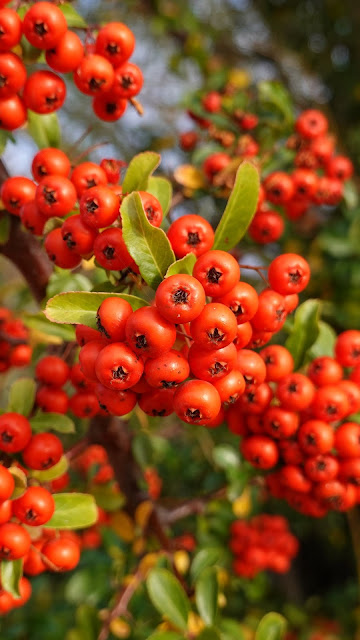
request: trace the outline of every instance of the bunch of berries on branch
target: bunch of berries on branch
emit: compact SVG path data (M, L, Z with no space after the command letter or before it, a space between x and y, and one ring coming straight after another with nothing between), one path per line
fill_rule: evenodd
M254 388L265 379L265 364L252 349L267 342L283 326L288 312L294 309L298 301L298 294L308 283L310 272L306 260L294 254L284 254L272 262L269 268L270 287L258 294L252 286L240 280L240 268L235 258L227 252L218 249L205 252L197 258L192 275L179 274L166 277L157 288L154 303L150 306L144 306L133 311L128 301L119 295L107 297L99 307L97 315L97 330L78 324L76 330L77 341L81 347L79 357L80 367L87 384L92 385L102 410L120 416L129 413L137 403L144 412L152 416L166 416L174 412L186 423L216 427L224 421L225 411L229 405L236 403L236 410L246 411L249 396L246 392L249 384ZM198 216L181 217L174 225L181 223L191 239L205 221ZM268 384L259 387L264 396L263 402L271 401L271 390ZM173 244L176 253L176 240L184 243L183 234L174 234ZM252 366L252 359L261 361L262 369ZM207 296L212 298L212 302L206 302Z
M129 100L136 104L135 97L142 88L143 78L140 67L128 61L135 48L135 38L133 33L125 24L118 22L109 23L99 29L93 40L89 42L90 30L84 42L74 31L68 29L65 14L60 7L48 2L35 2L21 17L15 10L8 7L0 7L0 128L11 131L25 124L28 117L28 110L40 114L49 114L61 108L66 98L66 85L59 73L72 73L76 89L93 98L92 107L95 115L103 120L111 122L118 120L124 114ZM24 62L29 44L38 51L38 56L32 53L31 64L44 51L47 66L52 70L42 68L29 74Z
M89 260L94 254L99 266L107 270L119 271L127 268L139 274L139 269L130 255L123 239L121 225L120 206L122 199L122 187L118 183L123 162L112 159L103 159L100 164L89 162L83 162L71 170L70 160L63 151L53 148L46 148L38 152L34 157L32 163L33 180L20 176L11 177L5 180L1 188L1 199L6 210L13 215L19 216L26 229L37 236L45 235L45 248L51 260L59 267L71 269L80 265L82 258ZM154 226L159 227L163 218L162 208L157 198L150 193L143 191L139 193L148 220ZM56 219L55 227L46 233L46 222L52 218L63 218L64 222L60 227Z
M240 576L252 579L260 572L264 570L269 570L279 573L286 573L290 568L292 561L298 553L299 545L298 541L290 532L287 520L283 517L264 514L252 518L248 521L240 520L233 522L230 528L230 539L229 546L234 555L233 566L234 573Z
M188 113L200 130L190 130L180 135L180 145L185 152L195 150L194 163L201 172L204 184L199 184L199 198L204 187L214 195L226 198L233 185L237 168L244 159L252 159L258 166L261 172L261 187L257 210L248 230L249 237L257 243L264 245L279 240L283 235L287 222L300 220L308 213L312 220L321 220L321 216L310 213L319 207L333 207L339 204L343 197L345 183L353 176L353 164L349 158L336 151L336 137L329 132L329 124L325 115L316 109L305 110L296 118L290 133L283 120L279 122L279 131L276 138L269 125L268 108L261 101L261 93L254 99L253 91L236 90L229 81L221 90L203 93L199 102ZM212 146L217 145L219 149L207 155L200 165L197 159L201 154L201 147L209 144L210 139ZM183 184L185 197L189 189L179 171L179 183ZM196 197L196 191L190 186L190 197ZM220 128L217 121L220 116L222 124ZM273 146L269 146L269 137Z
M330 510L347 511L360 502L359 486L360 482L360 426L355 417L360 409L360 331L349 330L340 334L336 340L334 357L326 356L315 358L308 366L306 373L294 372L292 356L286 348L279 345L270 345L261 350L259 354L249 352L249 366L263 372L256 385L248 388L235 406L230 408L226 416L229 428L232 432L242 436L241 449L244 458L259 470L270 471L266 478L266 485L271 495L284 499L296 510L314 517L323 517Z

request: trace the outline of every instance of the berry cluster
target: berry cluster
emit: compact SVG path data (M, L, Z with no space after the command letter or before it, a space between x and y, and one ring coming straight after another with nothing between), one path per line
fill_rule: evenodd
M63 536L57 537L55 532L42 530L42 526L49 522L54 512L55 506L54 498L48 489L28 480L28 470L45 470L54 466L60 459L63 453L61 441L52 433L40 433L32 435L31 426L28 420L20 414L8 411L0 416L0 449L3 459L14 466L7 467L0 464L0 559L5 560L23 559L27 574L34 575L31 568L36 562L55 571L69 570L75 567L79 560L79 550L74 542ZM16 599L4 590L0 590L0 613L4 614L14 607L23 605L31 595L31 587L28 579L22 578L20 582L20 598ZM21 471L28 484L23 494L14 498L15 480L12 471L17 469ZM21 452L23 467L14 459ZM33 526L34 530L35 537L30 532Z
M144 412L153 416L166 416L174 411L184 422L215 427L224 421L224 410L229 404L237 402L236 408L245 411L250 399L250 391L265 379L265 366L260 356L244 346L255 347L265 343L283 326L288 312L296 306L299 292L307 285L310 273L308 265L304 259L294 254L282 254L271 263L268 272L271 287L258 294L252 286L240 280L240 265L229 253L219 250L207 250L205 245L205 251L196 261L192 276L185 274L169 276L158 287L153 305L133 311L129 303L121 297L110 296L102 302L97 313L98 331L78 324L76 331L77 341L81 347L79 357L80 367L87 383L92 384L102 410L120 416L129 413L137 403ZM178 221L186 227L188 238L197 232L204 221L198 216L185 216ZM271 400L271 388L266 384L259 387L265 404ZM251 363L259 359L264 370L258 371ZM199 219L194 227L188 227L188 217ZM206 302L206 296L212 297L212 302Z
M265 478L269 492L276 497L284 499L294 508L303 513L315 517L322 517L330 510L346 511L360 502L359 486L360 482L360 424L352 418L360 409L360 331L348 330L338 336L335 346L335 358L327 356L315 358L308 366L307 373L293 372L293 359L288 350L280 345L270 345L261 350L259 354L249 352L249 364L257 374L257 385L247 389L236 405L228 410L226 417L230 430L242 436L241 450L244 457L256 468L272 472Z
M21 126L27 121L27 109L39 114L48 114L60 109L66 99L66 86L64 80L54 72L67 73L72 72L75 85L82 93L93 97L92 107L95 114L103 120L111 122L118 120L125 111L129 100L133 100L142 88L143 78L140 68L129 61L135 47L135 36L125 24L116 22L109 23L99 29L94 42L83 42L76 33L68 29L65 15L58 6L49 2L37 2L25 11L22 21L16 10L6 7L0 8L0 129L13 130ZM22 35L34 48L45 52L46 63L52 70L44 69L34 71L29 75L22 59L11 50L20 44Z
M30 363L32 354L32 348L28 343L29 337L29 333L27 328L23 323L20 318L16 318L12 312L7 307L0 307L0 374L6 371L11 367L22 367L26 366Z
M285 573L289 570L292 561L298 553L299 545L298 540L290 533L287 520L280 516L264 515L255 516L248 521L238 520L232 523L230 530L230 548L234 555L233 569L236 574L243 577L253 579L260 571L269 570L279 573Z
M6 209L12 214L20 217L23 224L29 231L38 236L43 236L46 221L53 218L66 218L61 226L56 226L46 234L44 245L49 257L57 266L68 269L78 267L83 257L89 259L94 255L99 265L108 270L117 270L130 269L138 273L139 269L131 257L123 239L119 209L122 198L122 187L117 184L123 162L105 158L100 165L90 162L83 162L73 169L69 178L71 167L70 161L63 151L53 148L47 148L40 151L33 157L32 170L34 181L22 176L11 177L4 181L1 190L1 198ZM154 226L159 227L162 221L163 214L160 202L151 194L144 191L139 192L148 221Z
M344 189L344 182L353 176L353 164L347 156L336 154L336 138L328 132L329 124L327 118L318 110L310 109L301 113L296 120L293 132L288 138L286 144L286 170L268 172L267 165L269 154L268 146L262 148L262 133L267 121L267 115L256 115L257 105L252 103L249 95L246 110L236 108L236 91L234 97L234 88L229 83L222 92L212 91L202 96L201 108L208 117L202 117L190 110L189 114L205 133L202 137L194 130L183 133L180 137L180 145L186 151L190 151L209 138L216 141L223 149L209 154L203 162L201 169L208 186L214 194L226 197L233 184L237 168L243 159L253 158L261 170L262 185L256 213L248 230L250 238L261 245L279 240L285 230L285 220L295 221L304 216L311 206L335 206L342 200ZM230 128L219 129L215 119L220 113L225 123L227 117ZM239 129L239 134L234 133L234 127ZM214 122L210 119L215 114ZM232 107L227 106L231 100ZM276 148L274 154L276 159Z

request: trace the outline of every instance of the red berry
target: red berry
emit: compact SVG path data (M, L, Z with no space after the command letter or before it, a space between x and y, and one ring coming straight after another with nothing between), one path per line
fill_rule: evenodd
M66 97L66 86L63 80L51 71L42 70L32 73L27 79L24 87L23 96L24 102L27 108L39 114L48 114L60 109L64 102Z
M58 571L68 571L74 569L77 565L80 559L80 549L78 544L72 539L61 537L63 538L54 539L47 542L42 549L42 552L46 559L50 561L56 567Z
M15 560L24 557L30 548L31 541L29 533L20 525L11 522L0 525L0 558L4 560Z
M40 470L46 470L58 463L63 454L63 447L61 442L58 437L50 433L40 433L33 435L29 443L25 448L22 455L25 465L31 469Z
M12 412L1 414L0 419L0 450L10 454L19 452L23 450L29 442L31 437L31 427L29 422L25 417L20 414Z
M77 34L68 29L57 43L46 51L46 62L51 68L58 72L65 73L73 71L79 66L84 56L84 48L82 43Z
M32 162L32 173L36 181L39 182L46 176L51 175L60 175L64 177L68 177L71 167L70 161L66 154L58 148L43 148L37 153L35 155Z
M95 45L96 49L96 53L108 59L114 67L118 67L128 59L134 51L135 45L135 38L133 33L125 24L118 22L112 22L107 24L99 30Z
M95 369L98 380L106 387L113 390L123 390L128 389L139 381L143 372L144 366L141 360L129 347L122 343L113 343L104 347L99 354L96 361Z
M15 482L13 477L6 467L0 465L0 503L8 500L11 496L14 490L15 486Z
M282 254L273 260L269 267L268 276L271 287L276 291L284 295L299 293L307 286L310 278L310 269L306 260L297 254Z
M69 367L63 359L57 356L46 356L39 360L35 369L35 377L43 384L56 387L62 387L68 380L70 373Z
M198 257L208 251L212 247L214 240L214 232L210 224L203 217L193 214L188 214L179 218L172 223L168 230L167 235L177 258L181 258L192 252Z
M53 514L55 509L55 502L50 492L46 489L39 486L34 486L28 488L24 494L13 502L13 515L19 519L23 523L29 526L40 526L49 521Z
M126 339L131 349L137 354L154 358L171 349L176 339L176 330L174 326L163 317L155 307L142 307L129 316L126 325Z
M219 413L221 406L220 396L214 386L208 382L200 380L189 380L181 385L176 391L174 397L174 409L179 418L185 422L192 424L196 424L205 425L215 418Z
M59 40L63 37L67 30L67 23L64 15L57 6L49 2L38 2L26 11L23 21L23 32L28 41L35 47L39 49L49 49L56 45Z

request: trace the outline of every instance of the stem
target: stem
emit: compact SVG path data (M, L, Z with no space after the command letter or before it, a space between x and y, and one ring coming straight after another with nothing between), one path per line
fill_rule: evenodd
M128 100L135 109L140 116L141 116L144 114L144 110L142 104L137 100L133 97Z
M109 613L102 627L98 636L98 640L105 640L108 638L110 625L112 620L118 617L123 616L127 613L127 609L131 599L139 585L140 585L144 578L143 573L138 569L133 576L129 585L118 594L115 604L111 611Z

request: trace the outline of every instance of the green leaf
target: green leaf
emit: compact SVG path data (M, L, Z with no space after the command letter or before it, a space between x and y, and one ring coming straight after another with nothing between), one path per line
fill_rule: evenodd
M91 486L91 492L95 499L97 505L105 510L105 511L110 512L116 511L124 506L125 502L124 495L120 492L114 492L112 485L95 485L95 484Z
M245 640L244 633L242 628L239 623L232 619L227 618L223 618L219 623L219 627L221 632L221 636L222 640Z
M12 500L16 499L25 493L27 486L27 476L22 469L16 466L10 466L9 471L13 477L15 484L14 490L11 496Z
M42 471L36 470L32 470L29 472L31 476L43 483L49 482L53 480L62 476L68 469L69 465L67 457L64 454L59 461L49 469Z
M41 312L37 314L27 314L22 317L24 324L29 328L47 335L57 337L67 342L75 341L75 331L73 327L64 325L55 324L47 319L44 313Z
M22 559L17 559L19 560L9 561L3 560L1 563L1 585L4 590L10 593L13 597L18 598L20 597L19 584L22 576L23 570L23 564Z
M0 219L0 245L3 245L7 243L9 237L10 229L10 215L4 214L3 214Z
M207 626L212 626L215 622L217 611L218 589L218 583L216 569L209 567L202 572L195 586L195 593L196 605L201 618L203 619Z
M66 19L68 28L73 28L86 29L88 25L82 17L74 8L71 4L65 3L67 4L60 4L59 7Z
M108 583L109 568L106 566L100 568L97 564L95 573L92 566L75 572L66 583L64 595L67 602L78 605L84 603L95 606L108 594Z
M294 359L294 367L296 371L303 363L307 352L315 342L319 334L319 326L320 304L319 300L315 299L309 299L299 306L295 313L294 322L289 335L285 343L285 347L290 351Z
M255 640L282 640L285 635L287 623L284 617L278 613L270 612L263 617L260 622L256 631Z
M75 424L67 415L56 413L38 411L32 419L31 417L30 423L33 431L37 433L46 432L52 430L64 434L75 433Z
M213 249L229 250L237 245L244 235L255 213L257 205L259 193L259 175L257 170L254 165L245 160L240 166L237 172L234 186L221 219L215 233L215 237Z
M145 214L140 197L138 193L133 193L124 199L120 209L122 218L123 228L123 237L130 254L139 267L141 275L148 285L155 289L163 279L169 267L175 260L175 256L170 244L163 230L155 227L150 224Z
M223 554L223 550L220 548L206 548L199 551L195 556L193 561L191 565L190 572L191 578L193 582L201 575L204 570L217 564Z
M159 154L150 151L146 151L135 156L130 162L122 185L123 193L128 194L134 191L146 191L149 178L157 167L159 166L161 158Z
M60 128L57 116L55 112L53 113L41 115L28 110L28 132L40 149L50 147L60 147L61 135Z
M168 277L172 275L181 274L187 274L192 275L193 269L196 262L196 257L193 253L189 253L182 258L176 261L170 265L164 277Z
M218 445L214 448L212 452L213 458L216 464L221 468L225 469L234 468L238 469L240 466L240 457L238 453L233 446L225 444L223 445Z
M334 351L334 347L337 335L333 328L325 322L319 320L319 333L317 338L313 344L308 352L308 356L309 360L319 357L324 356L328 356L333 357Z
M11 136L10 132L7 131L3 129L1 130L0 131L0 154L2 154L5 149L6 146L9 139L11 139L12 136Z
M155 608L172 623L181 630L186 631L190 609L190 604L185 592L180 584L170 571L163 569L153 568L149 574L147 580L147 587L150 599Z
M259 101L272 112L276 110L281 114L284 124L290 127L294 121L294 109L292 100L290 94L281 82L264 81L259 83L258 88Z
M93 286L91 281L87 277L80 273L75 273L55 267L55 271L51 274L47 288L46 294L47 298L52 297L59 293L83 291L90 292Z
M170 208L172 197L172 193L173 191L171 182L167 179L163 177L157 177L151 176L148 181L146 189L147 192L155 196L159 201L161 205L163 212L164 217L166 216Z
M35 380L28 378L20 378L11 385L7 410L7 411L20 413L26 417L30 415L32 409L34 404L36 391L36 385Z
M133 310L137 309L144 306L148 306L148 302L139 297L127 294L96 292L67 292L56 295L47 302L45 313L46 316L51 322L69 324L83 324L96 329L96 314L99 307L104 300L110 297L119 297L129 302Z
M92 495L75 493L64 493L54 494L55 507L55 511L51 519L44 526L48 528L63 529L76 529L89 527L96 523L98 517L96 503Z

